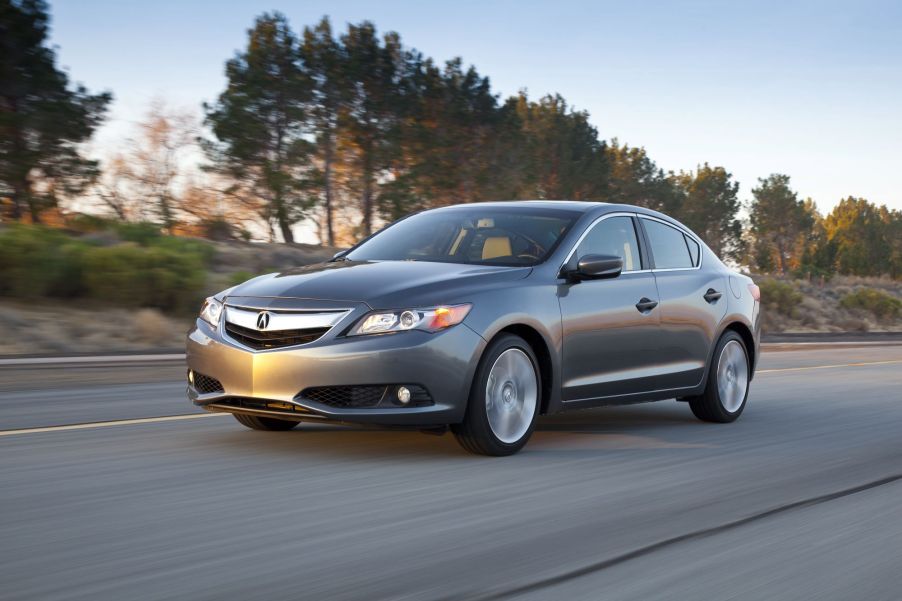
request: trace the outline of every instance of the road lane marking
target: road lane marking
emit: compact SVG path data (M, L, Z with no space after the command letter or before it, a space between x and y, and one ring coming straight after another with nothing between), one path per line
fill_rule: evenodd
M107 355L91 356L45 357L24 357L0 358L0 367L7 366L32 366L66 364L93 364L147 362L157 362L180 361L185 360L186 355L182 353L169 353L167 354ZM801 349L808 347L825 347L848 348L872 346L902 346L902 340L890 339L891 340L861 341L852 340L846 341L765 342L760 343L763 349L768 350L778 347L797 347Z
M0 430L0 437L17 435L99 428L106 427L188 420L229 415L227 413L203 413L199 414L191 414L105 421L43 427L28 428L8 430ZM893 364L901 364L902 360L885 360L887 361L865 362L784 368L758 370L757 374L779 373L797 371L828 369Z
M83 423L66 425L28 428L9 430L0 430L0 436L6 436L52 432L71 430L76 430L129 425L198 419L202 418L217 417L228 415L228 413L203 413L201 414L191 414L130 419Z
M785 372L809 370L828 369L879 365L896 364L902 363L902 360L885 360L887 361L863 362L840 364L809 366L794 367L786 368L778 368L761 370L757 370L757 374Z

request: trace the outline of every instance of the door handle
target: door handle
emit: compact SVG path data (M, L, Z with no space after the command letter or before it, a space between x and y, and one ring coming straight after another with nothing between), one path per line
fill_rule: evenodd
M643 297L635 306L640 312L645 313L649 312L655 308L658 304L658 302L647 298L648 297Z
M714 288L709 288L703 297L707 302L713 304L722 297L722 293L713 289Z

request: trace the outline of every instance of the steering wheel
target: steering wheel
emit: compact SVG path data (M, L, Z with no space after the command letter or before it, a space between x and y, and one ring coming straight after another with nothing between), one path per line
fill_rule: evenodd
M517 232L508 232L512 238L518 238L523 240L532 248L528 248L526 252L521 252L515 255L518 258L525 258L538 261L544 249L544 247L532 238L524 234Z

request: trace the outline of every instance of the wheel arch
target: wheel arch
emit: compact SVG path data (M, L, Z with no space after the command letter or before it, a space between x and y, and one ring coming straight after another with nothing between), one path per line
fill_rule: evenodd
M750 369L750 380L753 378L758 359L755 342L755 338L749 325L739 320L732 320L725 324L718 336L717 341L726 331L732 331L737 333L742 339L749 357Z

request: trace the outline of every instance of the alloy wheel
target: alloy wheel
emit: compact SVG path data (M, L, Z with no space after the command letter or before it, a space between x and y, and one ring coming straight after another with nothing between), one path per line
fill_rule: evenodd
M538 389L537 376L532 362L525 352L517 348L509 348L500 355L493 364L487 382L485 398L487 418L492 431L499 440L508 444L515 443L525 435L529 428L536 410L538 398Z
M748 386L748 361L743 345L736 340L730 340L721 351L717 367L717 384L720 401L724 409L730 413L734 413L740 409L745 399Z

